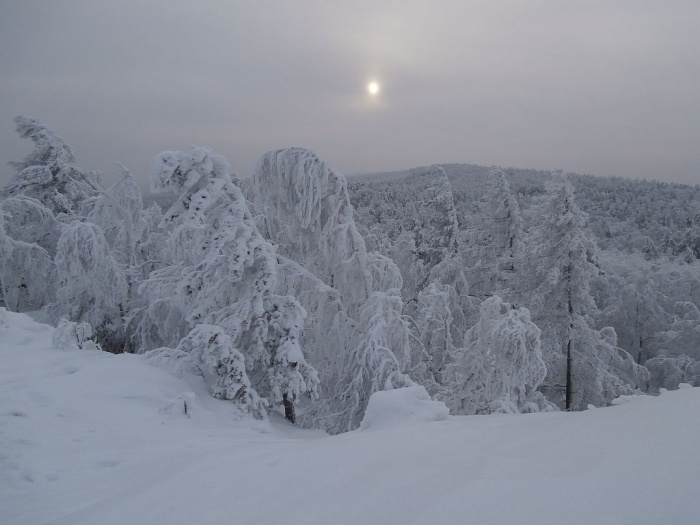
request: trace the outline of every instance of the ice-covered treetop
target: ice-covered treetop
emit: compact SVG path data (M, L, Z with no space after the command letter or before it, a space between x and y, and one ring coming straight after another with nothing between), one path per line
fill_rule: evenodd
M254 173L253 185L256 201L265 206L271 224L268 233L271 240L279 245L281 253L311 269L315 275L340 292L350 312L354 312L368 297L372 288L372 279L364 240L355 224L345 176L331 168L311 151L303 148L290 148L268 152L261 157Z
M24 115L20 115L14 119L17 133L23 138L29 138L34 142L35 146L34 150L22 161L14 164L18 171L22 171L26 167L39 165L44 166L49 166L73 163L75 159L71 148L47 126L40 120L34 117Z
M214 154L209 148L193 146L188 153L176 151L164 151L152 159L150 169L150 182L151 192L160 193L170 192L179 193L194 186L205 177L224 178L230 178L230 166L227 159L223 155Z
M170 192L180 194L179 198L163 216L164 224L174 221L203 225L207 214L226 193L226 198L242 202L246 201L239 189L233 184L228 161L224 156L215 154L208 148L193 146L189 152L165 151L154 157L150 167L150 180L151 192L162 193ZM249 214L247 208L243 203L242 213Z
M574 188L570 181L562 170L557 170L552 173L552 179L545 183L545 187L552 197L549 201L550 213L545 215L545 220L549 219L553 221L561 228L575 227L576 228L586 228L588 224L588 214L580 210L576 202L574 194Z
M295 219L303 230L334 219L337 224L352 222L352 210L347 189L347 183L344 176L331 168L311 150L300 148L287 148L266 153L259 159L254 176L254 183L256 191L265 203L282 212L280 215ZM328 216L329 207L334 211Z

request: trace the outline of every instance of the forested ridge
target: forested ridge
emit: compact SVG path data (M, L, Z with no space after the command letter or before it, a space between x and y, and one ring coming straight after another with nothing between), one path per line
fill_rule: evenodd
M0 305L14 312L32 312L58 327L56 345L143 354L143 359L176 375L200 374L215 397L231 401L241 413L264 419L270 410L281 410L298 425L338 433L358 428L373 392L420 385L455 414L546 411L608 405L620 395L677 387L679 383L700 383L700 187L469 165L441 165L390 174L352 178L351 182L308 149L292 148L264 153L250 179L234 176L225 157L201 147L155 155L150 167L151 206L147 206L134 176L123 166L121 179L109 188L102 185L100 174L78 168L72 150L46 125L33 117L17 117L17 132L34 143L34 151L13 166L15 176L0 192Z

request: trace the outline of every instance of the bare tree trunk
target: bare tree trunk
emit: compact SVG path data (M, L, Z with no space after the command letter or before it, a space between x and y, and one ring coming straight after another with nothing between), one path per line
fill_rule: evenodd
M569 338L567 346L567 352L566 375L566 394L565 407L566 411L571 411L572 395L572 367L571 344L571 338Z
M574 323L571 284L571 267L569 263L567 267L567 274L568 288L567 299L568 305L569 325L567 341L566 374L566 390L565 407L566 411L570 411L572 404L572 340ZM569 254L570 260L571 258L571 254Z
M285 412L285 418L293 424L295 423L295 411L293 403L289 400L287 394L283 394L283 404Z

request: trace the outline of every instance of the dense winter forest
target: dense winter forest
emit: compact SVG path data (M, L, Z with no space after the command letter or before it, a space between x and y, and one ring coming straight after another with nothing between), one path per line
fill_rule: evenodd
M149 207L127 167L118 183L104 188L100 174L78 168L71 148L37 118L17 117L17 133L35 143L33 152L13 165L15 176L0 192L0 305L13 312L30 312L57 327L55 345L143 354L143 359L176 375L201 374L214 397L229 400L243 412L262 419L271 410L282 411L300 426L338 433L358 428L372 393L419 384L456 414L574 410L607 405L620 395L677 388L679 382L700 386L700 187L467 165L447 165L347 179L308 150L293 148L265 153L249 179L234 176L226 159L205 148L161 152L151 161Z

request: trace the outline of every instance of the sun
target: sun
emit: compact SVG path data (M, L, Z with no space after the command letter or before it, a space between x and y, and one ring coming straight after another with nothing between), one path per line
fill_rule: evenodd
M375 81L373 81L369 83L367 87L368 91L371 95L377 95L379 92L380 88L379 84Z

